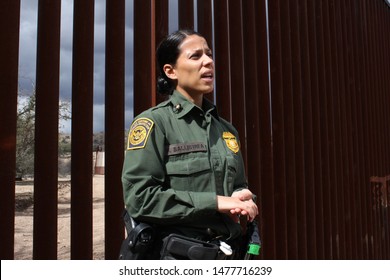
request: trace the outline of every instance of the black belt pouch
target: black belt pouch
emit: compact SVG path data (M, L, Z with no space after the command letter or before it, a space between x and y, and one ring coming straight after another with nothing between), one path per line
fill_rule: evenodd
M174 260L176 259L181 260L211 260L216 259L219 251L219 246L215 244L206 242L176 234L170 234L169 236L165 237L163 241L163 245L161 251L161 260Z

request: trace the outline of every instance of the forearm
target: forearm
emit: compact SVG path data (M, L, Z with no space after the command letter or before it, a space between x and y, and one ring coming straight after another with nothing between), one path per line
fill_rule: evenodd
M197 216L213 213L217 210L217 199L215 193L203 192L196 192L180 191L172 189L167 189L157 184L133 184L129 183L124 188L124 194L126 207L133 218L155 223L170 224L183 222L183 223Z

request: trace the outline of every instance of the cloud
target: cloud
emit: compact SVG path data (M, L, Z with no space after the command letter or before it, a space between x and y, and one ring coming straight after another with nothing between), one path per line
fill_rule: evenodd
M72 54L73 32L73 1L69 0L62 0L61 9L61 23L60 52L60 96L62 99L71 100L72 82Z
M21 1L20 27L20 31L19 64L19 90L24 93L31 93L33 89L33 85L35 84L36 55L37 26L37 0L32 0L28 1L24 0L25 1Z
M62 0L61 5L61 51L72 51L73 33L73 9L74 9L72 0Z
M97 104L93 106L93 131L97 132L102 131L104 131L105 111L105 109L104 104Z

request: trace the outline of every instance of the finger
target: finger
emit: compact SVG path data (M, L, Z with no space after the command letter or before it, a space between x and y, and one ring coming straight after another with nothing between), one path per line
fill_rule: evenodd
M233 193L232 196L232 197L236 197L243 201L247 200L252 199L253 194L252 193L251 191L247 189L244 189Z

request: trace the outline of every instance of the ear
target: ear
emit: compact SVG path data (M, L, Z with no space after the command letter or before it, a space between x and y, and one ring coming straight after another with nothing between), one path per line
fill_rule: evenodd
M177 78L176 73L174 67L170 64L166 64L163 66L163 70L165 74L169 79L176 80Z

